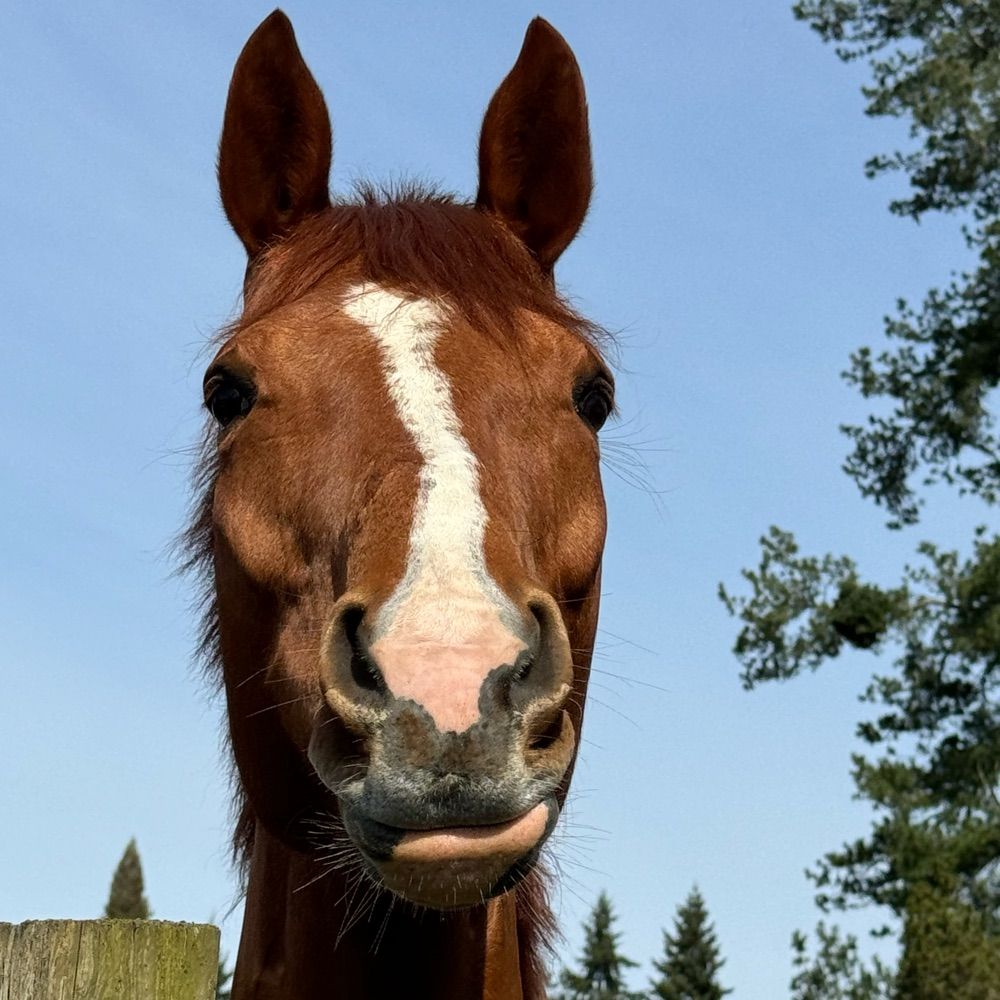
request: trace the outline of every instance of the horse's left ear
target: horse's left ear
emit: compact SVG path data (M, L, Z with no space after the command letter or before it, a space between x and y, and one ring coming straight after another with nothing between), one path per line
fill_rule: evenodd
M560 34L543 18L535 18L529 26L517 61L492 98L484 118L479 145L479 187L476 206L496 214L532 252L547 274L578 231L587 212L592 190L591 156L585 92L582 77L572 50Z
M321 92L300 53L291 23L285 14L277 9L254 31L237 60L229 90L219 154L218 172L221 196L225 213L251 258L283 235L306 216L328 207L332 138L329 115Z

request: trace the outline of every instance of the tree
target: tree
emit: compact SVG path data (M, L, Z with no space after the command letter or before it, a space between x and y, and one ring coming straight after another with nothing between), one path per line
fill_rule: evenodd
M704 901L696 886L677 910L673 935L664 931L665 957L653 963L660 976L651 983L652 995L663 1000L721 1000L732 989L723 989L716 978L724 962L720 957L714 930L710 924Z
M858 953L857 940L851 935L842 937L837 927L829 928L821 921L816 930L818 948L814 956L809 955L807 938L799 932L795 932L792 939L794 975L790 985L792 1000L893 1000L897 997L893 974L877 957L870 968L865 966Z
M880 708L876 718L860 722L858 733L880 755L875 759L854 755L854 776L859 795L876 807L877 820L871 834L828 854L810 874L818 888L821 908L877 903L902 916L910 887L917 882L971 893L982 908L995 910L1000 900L996 885L985 877L1000 854L1000 806L995 793L1000 764L1000 717L995 697L1000 674L995 668L1000 658L1000 539L976 539L973 556L965 561L928 543L919 546L925 565L908 568L898 588L880 588L860 582L853 559L800 557L793 536L774 528L762 541L763 555L758 569L743 573L751 588L750 597L722 596L745 623L734 648L744 664L744 685L791 677L837 656L846 646L877 651L893 641L899 653L889 672L875 674L862 697Z
M609 897L602 890L592 911L588 923L584 924L585 940L578 973L565 968L559 978L564 991L557 1000L642 1000L642 994L627 992L623 979L624 969L637 966L635 962L624 956L619 950L620 935L613 929L616 918Z
M233 971L227 967L227 961L225 956L221 956L219 961L216 994L216 1000L231 1000L231 982L233 975Z
M133 919L148 919L151 915L148 903L143 893L143 878L141 864L134 837L129 841L114 873L109 896L104 915L108 918Z
M896 316L886 320L886 334L900 346L875 355L866 347L855 353L847 379L867 397L885 397L895 407L888 417L871 417L865 427L845 427L855 446L845 468L866 495L885 507L895 526L917 523L922 502L912 484L919 472L923 486L941 481L995 504L1000 497L1000 446L988 397L1000 379L1000 355L996 348L1000 317L1000 0L859 0L803 0L794 7L795 16L808 22L847 61L868 57L874 82L863 90L869 116L908 117L915 148L869 159L865 169L871 177L898 170L908 175L912 196L891 202L892 212L918 220L930 211L964 212L966 241L979 257L978 267L941 290L931 290L920 310L900 301Z
M869 751L853 758L857 794L876 808L871 833L826 855L811 873L822 908L882 904L904 920L902 977L907 982L919 920L912 911L915 901L933 899L940 919L979 915L984 950L995 944L1000 914L1000 886L993 875L1000 852L1000 537L981 526L962 555L925 540L893 586L869 583L851 557L802 557L792 534L773 528L763 540L759 567L743 572L750 594L720 593L729 610L743 621L735 646L746 688L813 670L851 648L876 653L879 664L862 696L875 710L857 729ZM975 269L930 292L919 308L902 301L884 324L889 345L877 351L864 346L853 355L845 379L881 407L864 425L843 427L853 447L844 467L862 494L886 509L891 530L918 524L928 485L941 484L980 501L991 520L1000 501L1000 442L994 424L1000 368L1000 0L801 0L793 10L846 60L868 59L872 81L864 89L868 115L905 118L910 124L911 148L872 158L865 166L870 177L898 170L910 181L909 196L891 203L892 212L918 220L929 212L962 212L968 247L978 256Z
M899 997L909 1000L1000 1000L1000 938L991 933L982 913L950 894L920 884L914 888L908 901L903 935L904 949L898 976Z

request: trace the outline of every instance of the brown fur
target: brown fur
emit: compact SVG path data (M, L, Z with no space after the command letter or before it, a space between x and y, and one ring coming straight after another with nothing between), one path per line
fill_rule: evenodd
M560 296L523 245L498 218L442 193L408 184L394 191L362 184L354 200L340 202L308 218L295 231L294 239L281 240L256 261L248 276L243 314L238 326L249 325L285 303L300 298L334 274L351 268L357 278L413 295L443 299L473 325L500 334L514 332L519 309L542 316L599 345L606 338L600 327L576 313Z
M469 321L499 337L516 336L519 311L526 310L561 324L596 349L608 339L606 332L571 309L539 271L525 250L498 222L447 196L410 186L394 193L363 186L355 203L342 202L303 222L290 237L271 247L250 274L245 294L246 307L238 322L221 333L220 340L228 339L287 303L294 302L346 267L360 278L414 294L442 296ZM214 684L222 684L213 570L213 489L217 466L215 430L210 426L194 477L196 497L190 525L183 536L184 569L200 579L202 624L199 653ZM516 929L525 999L545 996L545 955L556 929L548 904L545 871L537 869L517 888ZM245 886L257 824L233 761L234 814L233 855Z
M565 732L579 735L597 613L604 520L595 438L572 409L574 381L603 371L599 329L572 310L554 289L550 269L583 220L591 187L583 86L567 44L545 22L533 21L517 64L492 103L481 134L481 184L476 206L413 187L387 193L363 187L355 200L330 203L325 189L330 140L324 99L300 56L288 20L277 11L257 29L241 56L230 88L219 168L224 207L249 256L242 317L224 333L216 363L245 373L261 386L254 413L221 433L209 432L195 478L198 498L185 539L186 565L204 585L201 654L225 686L236 791L234 849L247 884L247 906L234 986L234 1000L317 1000L334 995L368 1000L401 996L541 1000L545 993L544 949L554 928L538 866L511 892L465 911L429 914L373 896L374 927L355 923L352 892L367 892L371 876L324 868L320 855L344 838L333 794L319 781L305 753L316 724L343 726L324 704L316 678L322 637L339 599L350 587L376 609L401 576L420 460L386 393L375 346L337 308L345 288L363 281L440 304L450 324L435 360L452 387L456 414L481 468L481 492L489 517L484 556L497 583L517 600L532 588L551 599L576 655ZM573 768L570 763L556 794L563 801Z

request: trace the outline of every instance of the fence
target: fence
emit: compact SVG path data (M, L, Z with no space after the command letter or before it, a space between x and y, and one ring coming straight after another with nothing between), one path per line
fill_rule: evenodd
M211 925L144 920L112 920L70 921L44 920L18 924L0 923L0 1000L211 1000L215 997L219 949L219 930Z

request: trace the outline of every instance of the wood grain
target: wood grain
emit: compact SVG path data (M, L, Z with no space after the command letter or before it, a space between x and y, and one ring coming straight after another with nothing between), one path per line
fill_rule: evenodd
M210 925L144 920L46 921L18 924L0 923L0 1000L214 1000L218 967L219 929Z

